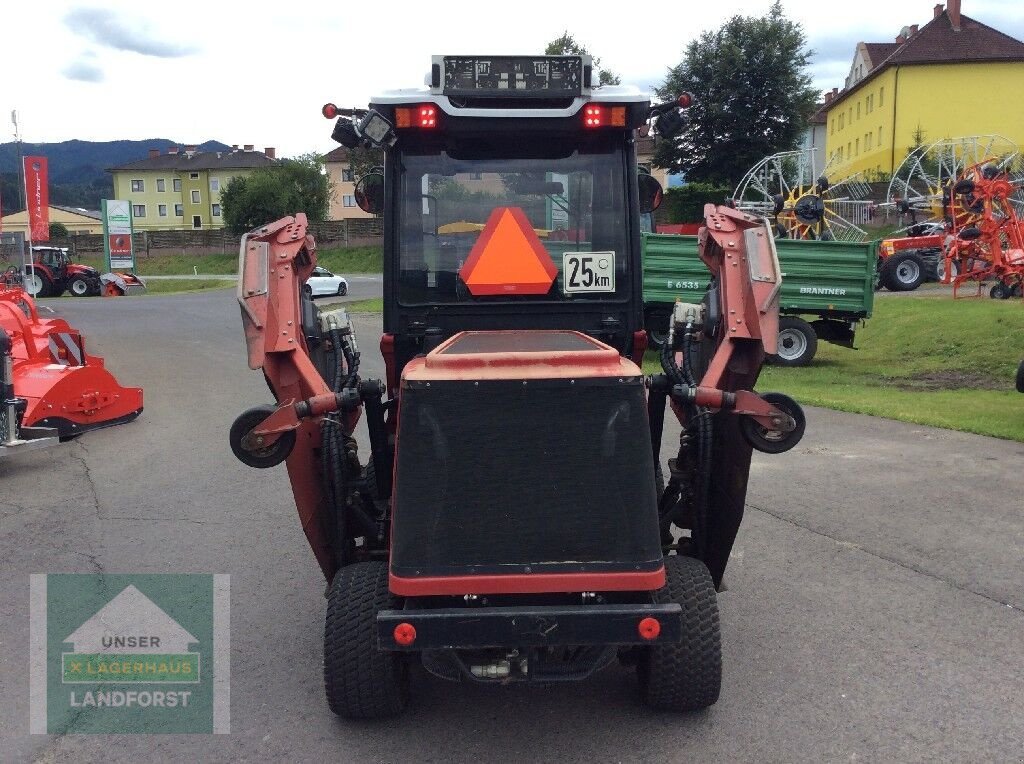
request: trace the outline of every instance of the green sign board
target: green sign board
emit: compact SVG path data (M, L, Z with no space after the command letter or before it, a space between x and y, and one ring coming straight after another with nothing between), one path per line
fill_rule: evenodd
M102 200L102 216L105 257L108 271L134 271L135 265L132 235L133 231L132 212L131 202L124 200Z
M127 733L228 733L230 724L229 685L229 576L197 574L51 574L31 576L30 679L31 732L35 734Z

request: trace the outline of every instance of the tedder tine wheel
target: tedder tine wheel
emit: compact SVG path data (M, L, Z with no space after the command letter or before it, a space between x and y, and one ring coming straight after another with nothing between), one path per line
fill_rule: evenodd
M255 468L267 468L275 466L285 461L295 444L296 434L294 430L282 433L275 442L266 448L248 447L245 441L246 436L277 409L272 405L264 405L248 409L237 417L230 428L229 438L230 446L235 456L246 465Z
M389 592L387 564L383 561L358 562L342 568L336 573L328 594L323 663L325 690L330 709L337 715L352 719L375 719L395 716L405 709L409 697L409 663L404 655L379 649L376 618L379 611L402 608L400 602Z
M695 711L714 705L720 694L722 664L719 616L715 587L710 573L704 563L694 558L679 555L665 557L666 586L654 594L658 603L678 603L682 608L682 637L679 643L645 647L637 666L643 701L648 706L662 710L681 712Z
M755 449L764 453L777 454L787 451L793 447L801 440L805 430L806 422L804 412L798 403L788 396L781 393L769 392L760 396L767 402L780 409L795 420L797 426L789 432L768 429L754 419L744 415L740 416L740 430L745 440Z

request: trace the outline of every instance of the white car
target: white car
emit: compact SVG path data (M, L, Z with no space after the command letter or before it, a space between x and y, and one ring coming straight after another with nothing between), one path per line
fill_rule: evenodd
M343 296L347 294L348 288L347 280L343 277L335 275L323 267L316 266L303 288L306 294L312 297L331 295Z

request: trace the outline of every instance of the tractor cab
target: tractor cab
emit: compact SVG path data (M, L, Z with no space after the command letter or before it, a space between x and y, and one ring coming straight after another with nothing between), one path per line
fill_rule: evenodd
M383 168L360 179L355 197L362 208L384 216L384 330L392 339L396 373L415 355L427 352L461 330L576 330L609 344L625 356L642 353L644 347L639 215L660 201L661 189L650 175L638 180L634 133L651 116L648 97L634 87L598 86L589 57L435 57L428 87L384 93L372 99L360 132L370 136L376 128L387 151Z
M51 246L42 246L38 245L33 247L34 262L43 264L49 268L56 274L66 270L71 261L67 248Z

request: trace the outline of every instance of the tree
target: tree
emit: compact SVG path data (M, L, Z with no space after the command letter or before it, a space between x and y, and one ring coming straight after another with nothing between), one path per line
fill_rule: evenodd
M695 96L687 127L674 139L661 141L655 152L654 164L684 174L691 180L733 185L761 158L796 147L818 99L807 70L813 51L805 48L806 37L801 25L785 18L780 2L776 0L766 16L758 17L734 16L716 31L704 33L687 45L682 62L670 70L663 86L656 91L666 101L687 90Z
M63 223L57 222L51 222L48 227L49 239L64 239L68 237L69 233L67 228Z
M560 37L548 43L545 50L545 55L591 55L586 47L576 41L566 29ZM611 70L600 69L601 58L594 56L593 61L594 68L599 70L599 81L601 85L621 85L621 78Z
M233 178L222 191L221 200L224 221L230 231L240 234L297 212L304 212L311 223L326 220L332 186L326 174L323 157L316 154L307 154L293 159L286 159L272 165L260 168L248 175Z

